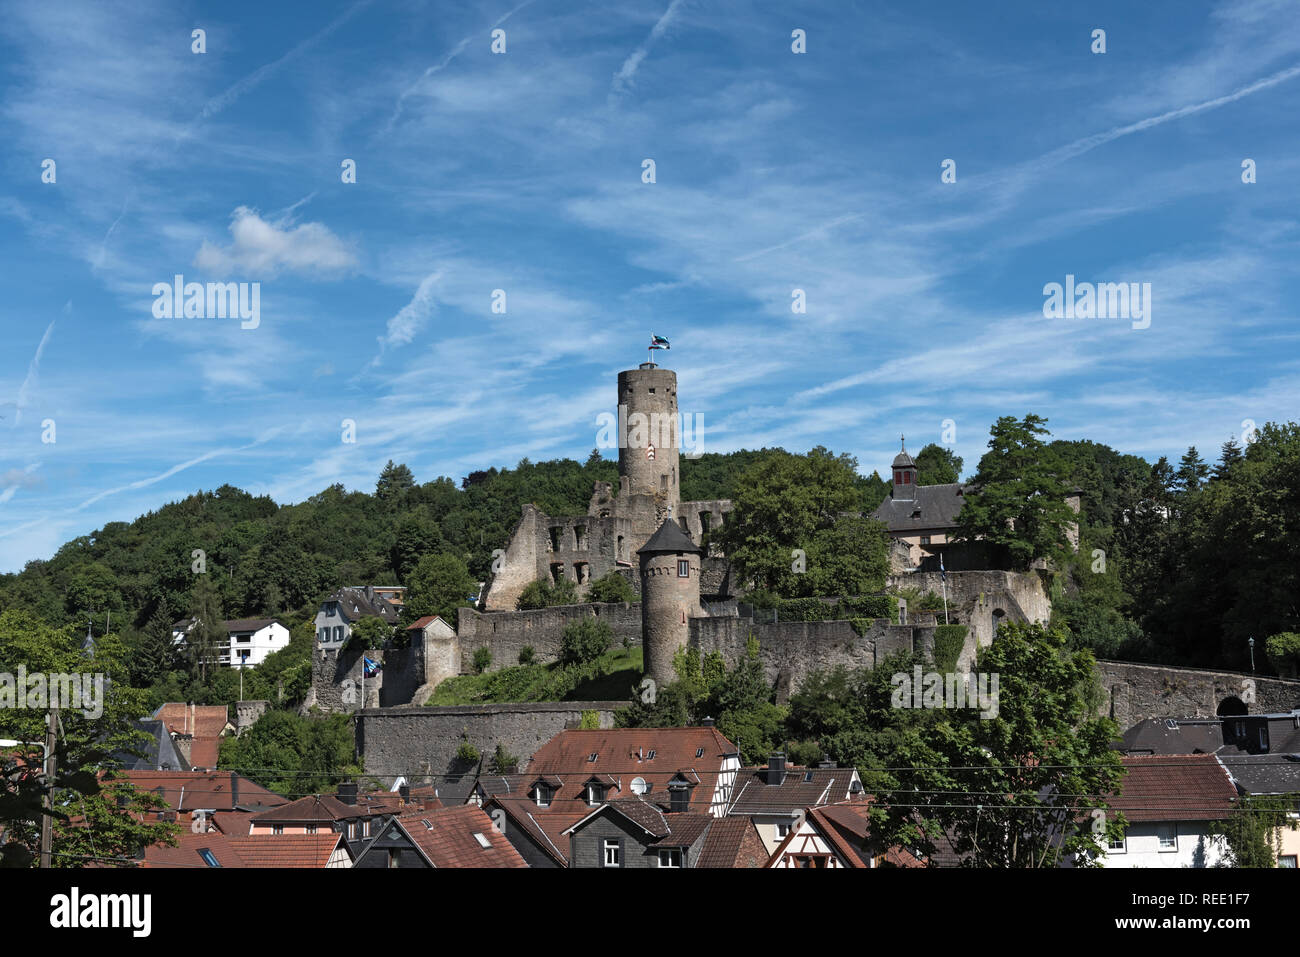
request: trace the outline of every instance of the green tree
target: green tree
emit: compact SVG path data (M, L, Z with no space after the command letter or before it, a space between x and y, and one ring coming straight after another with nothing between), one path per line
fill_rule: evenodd
M946 447L931 443L922 448L914 460L918 470L916 481L918 485L927 485L950 484L958 482L963 465L963 459Z
M494 774L502 775L516 773L520 759L506 751L502 743L497 743L492 759L489 764L489 771Z
M801 457L779 450L768 452L736 480L732 514L714 537L740 571L742 579L755 587L786 597L797 597L821 588L870 590L882 584L887 565L886 537L870 531L870 519L857 519L858 524L836 531L836 525L853 517L862 500L856 472L856 460L846 454L836 456L822 446ZM844 541L852 540L866 550L844 553Z
M350 715L300 716L292 711L269 711L251 727L238 736L221 739L219 766L225 770L233 770L276 793L291 799L315 793L333 793L338 779L363 773L355 758L355 739Z
M972 866L1015 868L1057 867L1069 859L1076 866L1093 866L1105 850L1106 839L1120 835L1124 822L1107 813L1107 795L1118 793L1122 772L1118 754L1109 746L1119 730L1112 720L1095 717L1098 695L1094 658L1088 651L1068 651L1065 633L1039 625L1003 624L991 645L980 654L977 667L991 691L992 674L999 678L993 709L950 709L923 735L913 729L901 737L892 760L906 770L892 774L894 780L878 790L873 815L883 840L934 854L937 834L947 833L954 849ZM900 691L902 706L908 707L908 697Z
M1225 855L1215 866L1225 868L1273 868L1277 866L1277 857L1283 829L1295 830L1298 824L1293 815L1299 795L1278 796L1270 795L1244 795L1228 818L1210 822L1208 833L1223 836L1227 846Z
M382 648L393 636L394 629L382 618L378 616L364 616L351 626L347 646L351 648L359 648L367 650Z
M120 754L141 749L144 736L133 728L132 721L144 712L144 693L129 686L125 644L113 632L98 637L91 658L81 651L82 635L76 625L54 628L24 611L10 610L0 614L0 673L15 674L20 665L30 674L82 674L93 690L89 701L61 702L55 752L58 773L54 782L53 851L55 866L80 867L99 857L103 863L122 864L144 847L159 842L174 844L177 828L153 814L164 805L154 794L124 795L120 807L114 793L103 784L121 764ZM6 833L6 845L0 852L0 865L28 867L37 854L42 814L43 781L29 770L41 767L48 712L42 707L0 707L0 738L28 743L4 750L0 760L0 829Z
M146 688L163 679L175 667L176 653L170 617L161 605L155 611L137 642L129 663L132 685L139 688Z
M228 647L229 635L225 628L220 594L216 585L208 574L196 575L191 591L190 617L197 621L185 639L186 658L192 674L204 682L212 670L218 667L218 655L223 647Z
M1067 552L1067 529L1076 517L1066 502L1065 467L1061 458L1038 437L1049 434L1043 418L1030 414L1020 421L1011 416L1000 417L991 429L990 451L983 456L958 519L960 537L967 540L982 539L1005 547L1014 560L1026 568L1035 557L1062 558Z
M616 571L612 571L591 583L587 596L587 601L594 602L618 603L625 602L629 603L637 601L637 596L625 577Z
M596 659L606 652L612 644L613 636L612 630L608 622L602 619L593 617L584 617L566 625L562 633L559 659L562 664L582 664Z
M541 580L534 581L524 588L516 604L517 610L530 610L561 605L575 604L578 600L574 583L563 577L553 583Z
M471 577L464 561L453 555L425 555L420 559L407 579L407 593L401 613L403 623L408 624L426 615L438 615L454 627L457 620L456 609L469 604L479 585Z
M381 473L377 482L375 494L380 501L386 503L393 503L400 502L416 485L413 474L405 464L397 465L390 459Z

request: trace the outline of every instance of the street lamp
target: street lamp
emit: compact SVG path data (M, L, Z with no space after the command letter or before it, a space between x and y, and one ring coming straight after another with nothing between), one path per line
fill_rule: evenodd
M1253 653L1253 649L1255 642L1253 636L1248 638L1248 643L1250 648L1251 668L1253 674L1255 671L1255 667Z

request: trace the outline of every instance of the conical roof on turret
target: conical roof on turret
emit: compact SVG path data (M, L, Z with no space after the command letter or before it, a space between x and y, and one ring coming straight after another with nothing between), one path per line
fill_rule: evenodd
M666 519L650 539L638 550L637 554L678 553L688 552L695 553L702 553L702 549L697 545L685 534L677 523L671 519Z

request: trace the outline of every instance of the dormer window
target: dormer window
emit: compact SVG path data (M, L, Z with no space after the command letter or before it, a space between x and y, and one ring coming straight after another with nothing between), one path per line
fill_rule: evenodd
M534 796L537 807L549 807L554 796L554 788L543 782L538 782L534 788Z
M689 808L691 788L688 784L675 782L669 785L670 801L669 812L686 812Z
M587 789L586 801L587 805L593 807L602 803L605 795L605 788L600 784L593 782L588 784Z

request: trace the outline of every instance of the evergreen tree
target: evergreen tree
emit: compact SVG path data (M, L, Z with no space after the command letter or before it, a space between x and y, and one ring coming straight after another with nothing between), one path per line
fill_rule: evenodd
M375 495L384 503L393 503L399 501L416 486L415 480L412 472L405 464L397 465L390 459L381 474L377 482Z
M949 449L931 442L921 449L914 459L918 469L916 481L918 485L926 485L949 484L958 482L963 464L963 459L955 454Z
M1183 456L1176 474L1176 487L1180 495L1185 496L1200 490L1209 475L1209 467L1201 458L1195 446L1191 446Z
M175 649L170 618L164 606L159 605L150 619L130 661L131 680L134 687L148 688L164 678L175 666Z
M1049 434L1045 419L1029 413L1022 421L1012 416L1001 416L991 429L990 450L981 459L972 487L958 518L961 537L969 540L980 538L1006 547L1013 558L1026 567L1034 558L1063 556L1067 547L1066 531L1076 516L1066 503L1065 466L1059 455L1038 437Z
M1231 471L1244 457L1244 453L1235 436L1231 436L1221 447L1221 456L1214 469L1213 476L1215 480L1223 480L1229 477Z

